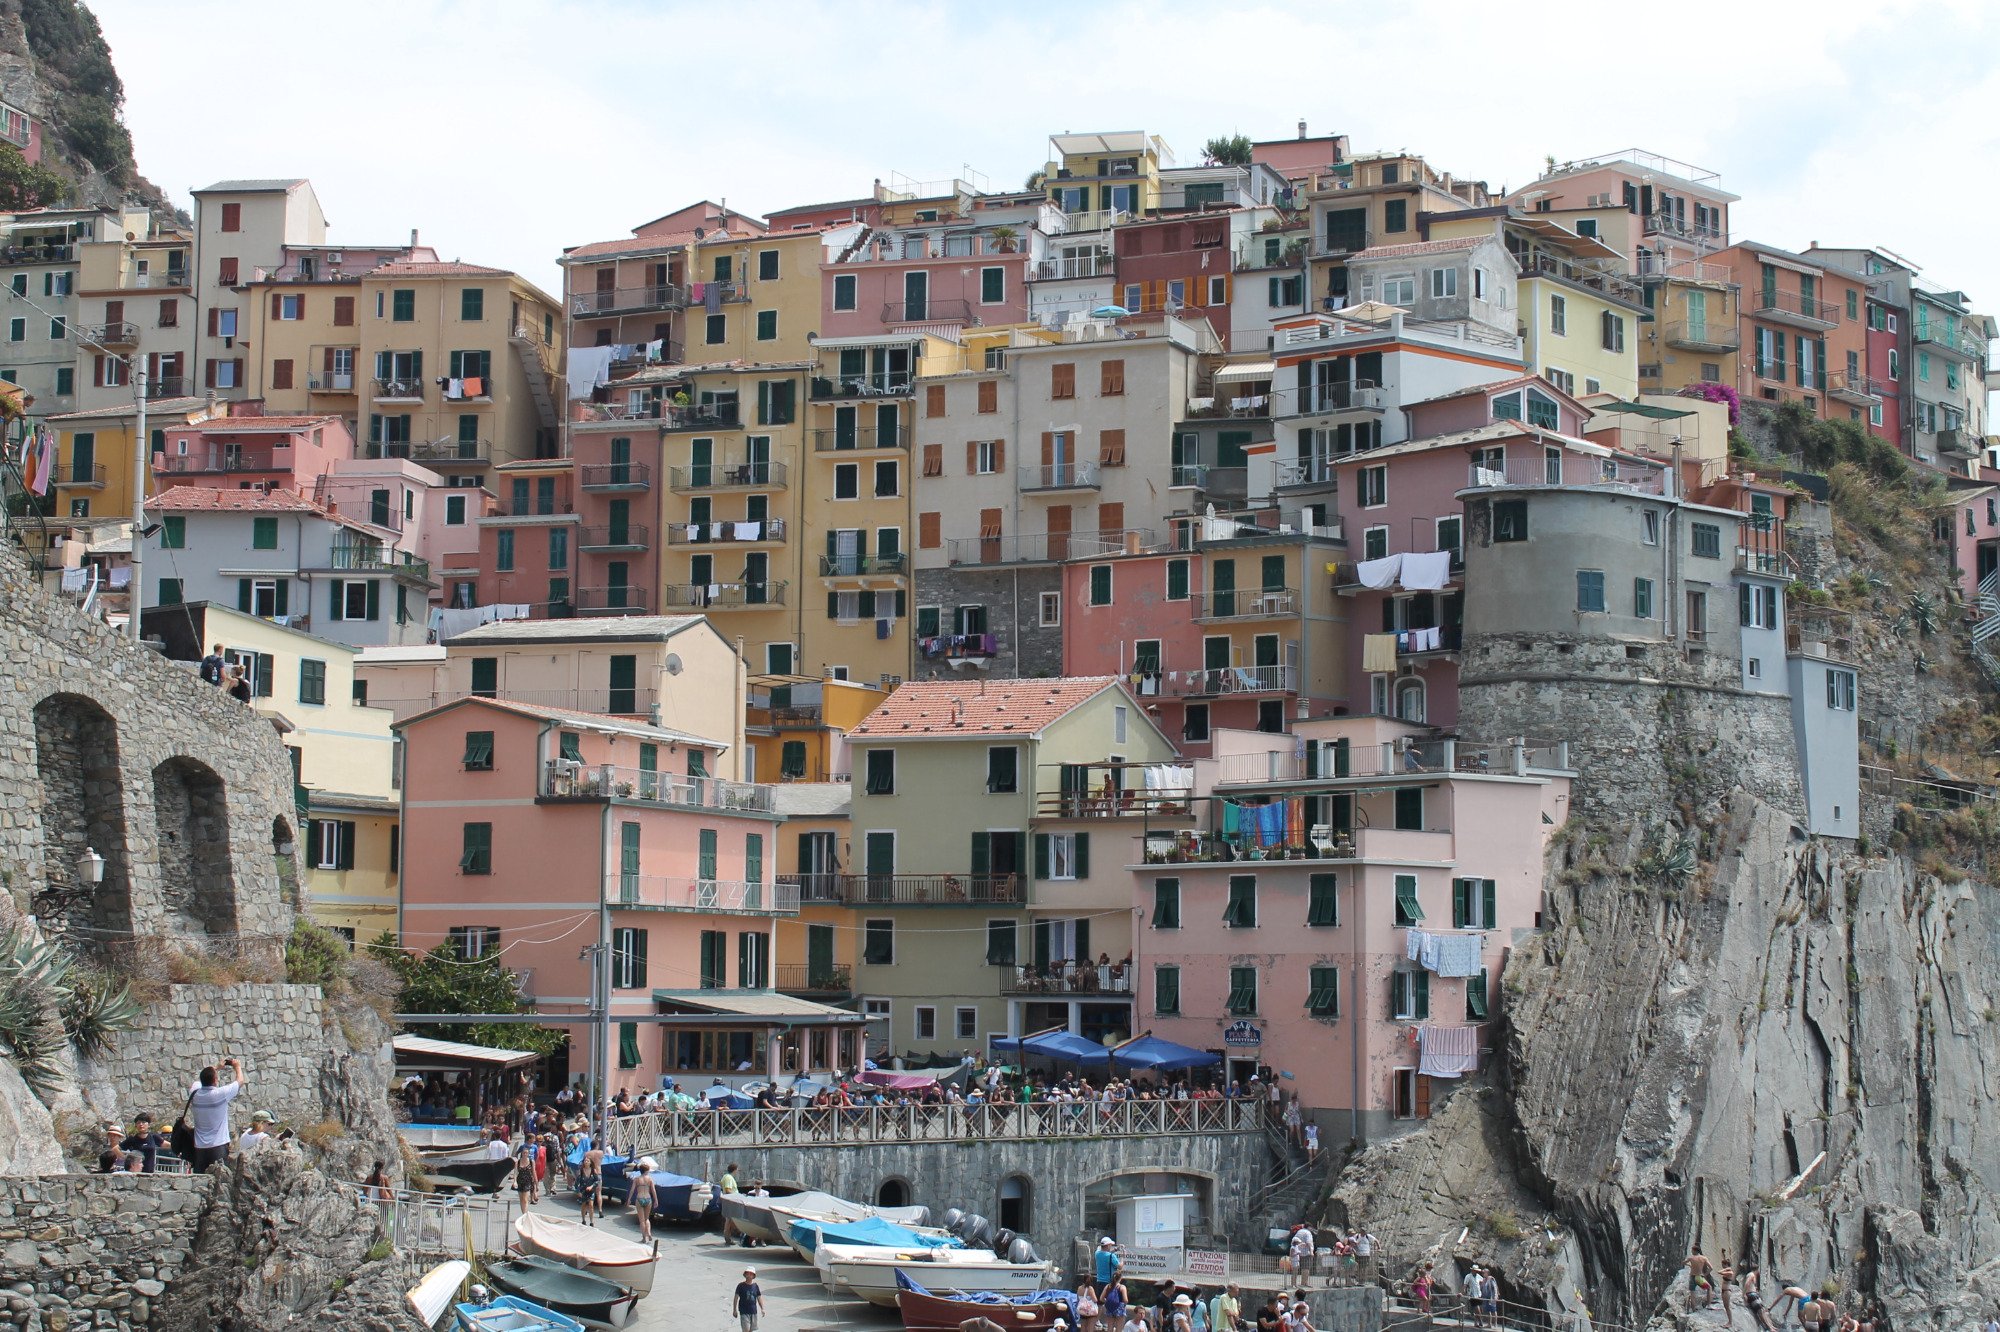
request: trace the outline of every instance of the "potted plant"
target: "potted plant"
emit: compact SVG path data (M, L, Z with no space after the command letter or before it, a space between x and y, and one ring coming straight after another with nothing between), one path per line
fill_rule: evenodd
M628 798L633 794L634 786L631 781L620 781L615 784L614 789L616 795L622 798Z
M1019 233L1011 226L1003 224L993 227L989 235L1001 253L1015 253Z

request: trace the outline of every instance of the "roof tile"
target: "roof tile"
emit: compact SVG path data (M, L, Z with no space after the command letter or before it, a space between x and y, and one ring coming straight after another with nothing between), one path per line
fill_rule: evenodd
M921 681L902 684L850 733L856 737L1032 735L1037 733L1106 689L1119 686L1117 677L1099 676L1034 680L952 681Z

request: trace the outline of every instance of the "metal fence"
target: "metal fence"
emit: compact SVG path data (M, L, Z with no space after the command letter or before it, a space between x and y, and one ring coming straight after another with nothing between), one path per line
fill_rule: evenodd
M385 1232L398 1249L423 1261L499 1257L505 1253L513 1235L513 1223L520 1210L518 1196L511 1190L485 1195L464 1191L445 1193L425 1193L408 1190L392 1190L391 1201L371 1203L381 1215ZM367 1201L365 1189L351 1183L348 1187Z

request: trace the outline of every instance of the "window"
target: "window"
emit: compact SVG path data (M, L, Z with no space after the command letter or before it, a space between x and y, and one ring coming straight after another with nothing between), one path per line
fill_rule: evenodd
M1016 965L1018 956L1016 923L1010 919L989 919L986 924L987 941L986 946L986 961L988 965L1012 967Z
M307 862L312 868L326 870L344 870L354 868L356 826L352 821L338 820L310 820L307 824Z
M1576 604L1578 612L1604 612L1606 608L1605 601L1604 576L1603 571L1579 570L1576 576L1577 595Z
M219 229L224 232L235 232L241 230L241 204L231 202L221 204L221 219Z
M1154 883L1154 900L1150 923L1154 929L1179 929L1181 917L1181 887L1179 878L1157 878Z
M1455 268L1443 267L1430 270L1429 277L1430 298L1435 299L1448 299L1456 296L1458 289L1458 273Z
M161 545L163 549L186 549L186 518L180 515L171 515L163 518L162 522Z
M1528 537L1527 502L1521 499L1495 501L1493 505L1493 526L1492 541L1497 542L1526 541Z
M1060 592L1051 592L1039 593L1039 626L1045 628L1060 627Z
M1314 966L1309 969L1309 982L1306 1008L1313 1015L1319 1017L1339 1017L1339 968L1334 966Z
M855 275L836 275L833 281L833 295L832 308L836 311L854 311L857 307L857 279Z
M887 749L871 749L866 751L865 772L865 794L874 795L893 794L895 789L895 751Z
M1210 739L1211 726L1209 705L1205 703L1192 703L1185 706L1182 733L1183 740L1191 742L1204 743Z
M1429 972L1420 970L1416 971L1399 970L1390 973L1391 1016L1399 1020L1424 1020L1429 1018L1428 984Z
M1717 524L1695 522L1691 524L1691 544L1692 554L1696 557L1715 559L1720 557L1720 528Z
M1076 396L1074 363L1053 363L1051 367L1051 378L1050 397L1057 400L1072 399Z
M899 463L893 459L875 462L874 473L874 496L878 498L895 497L900 494L899 477Z
M58 397L66 397L72 395L74 391L74 369L70 367L60 367L56 370L55 383L55 392Z
M1408 230L1408 201L1403 199L1392 199L1384 201L1383 214L1383 228L1386 233L1398 233Z
M1611 311L1604 311L1601 315L1601 344L1603 349L1614 352L1623 352L1625 348L1625 319Z
M1014 793L1018 791L1018 750L1010 746L998 746L987 749L987 764L986 789L988 793Z
M1395 829L1419 831L1424 830L1424 790L1420 787L1399 787L1395 792L1393 825Z
M217 275L218 285L232 288L238 284L239 264L237 257L222 257L218 259Z
M1557 336L1566 336L1567 310L1566 298L1559 295L1552 295L1550 299L1550 332Z
M53 340L61 340L66 338L67 330L67 321L65 317L56 316L50 318L49 327L49 337Z
M1226 1004L1227 1010L1234 1015L1254 1015L1258 1010L1258 974L1255 967L1247 966L1230 967L1229 989Z
M1880 427L1884 424L1884 407L1881 399L1878 397L1871 399L1869 411L1869 422L1871 426ZM58 392L63 392L59 387Z
M928 1005L916 1005L914 1009L915 1040L936 1040L936 1008Z
M1341 924L1336 891L1338 877L1330 872L1310 875L1307 926L1337 927Z
M1467 877L1453 878L1453 928L1458 929L1489 930L1497 928L1497 886L1495 880Z
M768 983L768 962L769 936L763 933L743 932L738 935L738 986L745 988L763 989Z
M1206 304L1210 306L1219 306L1228 304L1228 277L1221 275L1209 276Z
M1228 898L1223 920L1225 925L1234 928L1254 928L1257 923L1257 880L1254 875L1230 876L1228 883Z
M569 532L562 528L551 528L548 532L548 569L553 570L562 570L567 568L568 545Z
M1113 570L1111 565L1091 565L1089 573L1089 604L1094 607L1107 606L1112 605L1113 595Z
M373 621L379 617L379 584L373 580L333 580L331 587L332 618L341 621Z
M1739 585L1739 609L1741 626L1776 630L1779 622L1779 589L1764 584L1744 583Z
M300 659L299 702L307 704L325 704L326 662L322 660Z
M648 930L621 926L612 931L612 955L611 984L614 989L642 989L647 987Z
M496 571L505 572L512 571L515 566L515 533L513 529L502 528L496 531L496 546L495 565Z
M981 414L997 414L997 381L985 380L977 384L977 412Z
M864 933L861 960L865 965L892 965L894 961L894 919L871 919L864 922Z
M161 578L158 587L158 605L179 605L185 601L183 580L174 578ZM87 513L79 516L88 516Z
M986 304L997 304L1004 303L1006 296L1006 273L1004 267L982 267L981 272L981 303Z
M1125 361L1121 359L1107 359L1100 364L1100 396L1123 396L1125 389Z
M758 268L757 277L759 281L773 281L779 279L780 252L774 249L758 251Z
M1919 381L1927 382L1931 379L1930 368L1930 356L1928 352L1919 351L1917 363L1917 377Z
M479 288L463 288L461 292L461 306L460 317L462 321L475 322L483 320L483 290Z
M1570 372L1553 368L1546 368L1543 375L1551 385L1566 393L1574 393L1574 375Z
M1483 970L1465 980L1465 1013L1467 1021L1484 1021L1489 1015L1487 980L1486 974Z
M1827 673L1827 705L1829 709L1853 712L1856 708L1856 674L1852 671L1829 669Z
M777 340L778 334L778 312L774 310L761 310L756 313L755 334L756 340L763 341Z
M303 316L303 295L284 295L280 294L273 297L274 315L278 322L293 322L301 320Z
M462 838L462 853L459 865L462 872L469 875L485 875L491 872L492 823L488 822L468 822L463 825Z
M1086 833L1068 834L1037 834L1035 840L1035 873L1039 879L1068 881L1089 877L1089 839Z
M1898 349L1890 348L1887 354L1887 370L1889 379L1895 381L1900 379L1900 355ZM1892 323L1891 327L1892 331L1894 327Z
M392 292L391 307L391 322L415 322L415 289L397 289Z
M253 549L262 550L276 550L278 543L278 519L273 516L260 516L253 519Z
M446 496L445 501L445 524L449 526L461 526L466 524L467 518L466 496L455 494Z
M1635 618L1648 619L1653 618L1654 594L1654 581L1643 577L1634 579L1633 614Z
M1156 965L1153 970L1154 986L1154 1012L1158 1015L1177 1015L1180 1011L1180 968L1176 965Z
M1172 559L1167 562L1166 571L1166 599L1170 601L1181 601L1188 600L1190 595L1190 562L1185 559Z
M837 464L834 470L834 499L857 499L859 494L859 469L856 463Z
M704 340L707 345L718 345L726 342L727 332L727 315L718 313L706 315L704 322Z
M452 951L461 961L477 961L487 956L499 954L501 946L501 932L497 927L483 926L456 926L448 929L448 941Z
M9 333L8 338L10 342L20 343L26 341L26 318L12 318L9 323Z
M1003 441L997 440L984 440L975 442L971 445L972 469L974 474L993 474L1000 470Z
M495 733L491 731L468 731L466 735L466 745L463 758L463 767L469 771L491 771L494 765L494 749Z
M1381 507L1387 505L1387 465L1374 465L1358 469L1359 503L1364 508Z

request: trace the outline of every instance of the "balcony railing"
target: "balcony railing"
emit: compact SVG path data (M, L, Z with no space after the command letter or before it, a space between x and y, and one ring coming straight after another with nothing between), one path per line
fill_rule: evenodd
M881 317L883 322L891 324L926 323L943 323L976 324L971 303L964 298L929 298L924 300L897 300L885 304Z
M872 906L965 906L1026 905L1026 884L1020 875L929 874L931 875L861 874L813 876L815 891L833 891L841 904ZM816 897L805 897L807 901L828 900Z
M1037 466L1022 466L1017 471L1018 486L1024 491L1048 491L1098 489L1100 485L1099 464L1093 461L1078 461Z
M350 394L355 392L356 375L351 371L324 371L308 375L308 391L315 393L327 393Z
M1840 323L1841 313L1836 304L1806 297L1797 292L1781 292L1769 289L1759 289L1751 298L1754 314L1762 319L1814 328L1830 328Z
M914 392L913 378L907 370L855 376L815 376L811 381L809 397L814 400L835 400L855 398L908 396Z
M1307 238L1300 233L1284 233L1275 238L1265 233L1259 233L1244 240L1236 250L1235 267L1240 271L1299 268L1313 247ZM1276 244L1269 243L1274 239L1278 240Z
M149 400L181 397L186 395L189 390L187 378L178 375L152 377L147 381L145 395Z
M1157 535L1150 529L1119 529L1098 532L1044 533L951 539L947 543L948 562L963 565L1001 565L1023 563L1044 563L1122 553L1131 549L1146 550L1157 543Z
M1827 375L1826 390L1829 396L1857 406L1869 406L1880 389L1876 382L1863 375L1858 374L1850 375L1845 372L1833 372Z
M1738 526L1736 563L1738 568L1755 573L1783 575L1788 563L1784 545L1782 525L1770 514L1746 514Z
M1713 245L1719 248L1727 243L1725 234L1716 225L1697 223L1683 215L1663 210L1655 210L1644 217L1644 232L1648 235L1666 235L1692 241L1699 240Z
M294 464L290 448L274 448L270 450L251 453L210 451L185 455L155 455L155 472L180 473L272 473L289 472Z
M1939 349L1951 354L1972 359L1984 365L1988 350L1987 340L1962 329L1954 329L1948 324L1933 323L1914 327L1913 338L1916 344L1922 347Z
M73 261L75 252L74 246L65 243L61 244L49 243L45 244L9 245L0 248L0 265L15 266Z
M1086 960L1063 959L1052 961L1046 969L1020 964L1010 964L1010 974L1001 981L1001 992L1012 995L1129 995L1133 992L1131 967L1112 965L1098 966Z
M852 992L852 967L843 964L779 963L775 967L775 983L778 990L785 993L815 995L844 995Z
M1282 487L1317 486L1334 483L1336 477L1335 464L1341 460L1329 455L1315 455L1278 463L1276 484Z
M1725 352L1737 350L1741 345L1740 327L1733 321L1675 321L1666 325L1663 338L1668 345L1680 349L1698 351Z
M1195 810L1192 790L1168 791L1142 789L1120 790L1100 790L1086 791L1046 791L1037 798L1037 814L1042 817L1072 819L1102 819L1132 817L1191 817ZM1127 781L1139 776L1136 772L1128 775Z
M611 905L618 909L731 914L795 914L799 908L798 886L782 881L768 883L684 877L649 876L614 873L608 876L606 893Z
M107 472L104 465L79 465L74 462L59 469L56 479L58 485L73 488L101 488L106 484Z
M580 485L583 490L607 492L648 490L651 485L650 467L644 463L623 462L619 463L586 465L581 468Z
M789 583L782 581L738 582L699 584L669 584L663 588L662 606L678 609L736 608L774 606L785 606Z
M418 379L376 378L372 380L372 395L374 399L381 401L421 400L424 396L424 382Z
M1296 615L1301 602L1294 588L1197 591L1192 597L1193 617L1197 622L1273 618Z
M1646 252L1639 262L1638 277L1643 281L1668 280L1718 286L1726 286L1734 281L1733 273L1727 265L1711 263L1695 260L1664 260L1657 254Z
M784 541L787 536L786 519L776 518L760 521L726 521L701 524L673 523L666 526L668 546L731 544L746 544Z
M1131 211L1122 209L1096 209L1054 214L1061 219L1059 226L1060 234L1073 234L1103 230L1132 220L1135 215Z
M781 462L756 460L677 466L669 469L670 488L674 490L714 490L759 488L782 489L788 485L788 468Z
M1203 490L1207 487L1210 467L1200 464L1173 464L1170 473L1170 488Z
M766 709L766 724L779 729L816 729L822 724L824 717L823 711L818 705L797 705Z
M415 581L429 582L430 562L405 552L377 546L335 544L329 548L329 561L325 567L335 571L383 572Z
M1217 758L1214 780L1217 785L1263 785L1310 780L1368 779L1399 775L1454 773L1522 773L1537 769L1567 769L1569 762L1568 742L1510 741L1491 743L1468 739L1409 740L1345 746L1319 740L1302 753L1288 746L1282 750L1227 755Z
M841 428L815 428L811 433L815 452L834 452L879 449L907 449L909 440L909 429L900 426L892 428L863 427Z
M1507 460L1503 468L1469 465L1467 488L1572 486L1611 486L1647 494L1671 495L1669 473L1665 468L1576 455L1565 455L1558 464L1546 459Z
M643 614L649 610L650 593L646 587L627 585L581 587L576 590L571 604L575 610L594 615Z
M1582 265L1551 255L1518 256L1521 277L1550 276L1577 284L1615 298L1636 304L1643 301L1643 290L1639 283L1624 274Z
M1296 667L1289 665L1260 665L1213 668L1180 672L1177 680L1169 678L1166 689L1186 697L1202 698L1237 695L1294 694L1298 691L1298 673Z
M905 554L899 552L888 554L840 554L820 557L820 573L822 577L835 578L887 574L899 575L907 572L908 562Z
M726 404L666 405L659 416L665 430L710 430L723 431L737 429L742 424L738 407L733 403Z
M485 463L490 459L491 445L487 439L458 439L448 438L443 440L416 442L407 446L407 451L401 455L418 462Z
M138 344L140 334L137 324L124 321L114 321L96 325L86 325L77 330L78 340L85 343L109 347L128 347Z
M1038 280L1057 280L1104 277L1111 276L1115 270L1115 257L1107 253L1092 254L1044 259L1036 265L1035 276Z
M1333 233L1323 233L1315 237L1313 244L1313 254L1317 257L1339 256L1357 253L1370 247L1373 240L1372 230L1347 228Z
M574 294L570 298L570 313L576 317L600 317L632 312L681 308L687 304L687 289L682 285L664 284L609 288Z
M621 799L665 806L768 813L774 809L773 788L766 784L744 783L708 777L695 777L611 764L587 764L561 759L546 760L538 794L545 799Z
M580 530L578 546L586 551L644 550L649 544L649 529L643 524L585 526Z
M629 398L602 403L573 402L573 424L582 425L648 420L655 421L662 420L666 414L666 404L648 396L641 395L637 399Z
M1381 412L1386 404L1383 391L1370 380L1334 382L1282 389L1275 392L1274 415L1324 415L1343 412Z

